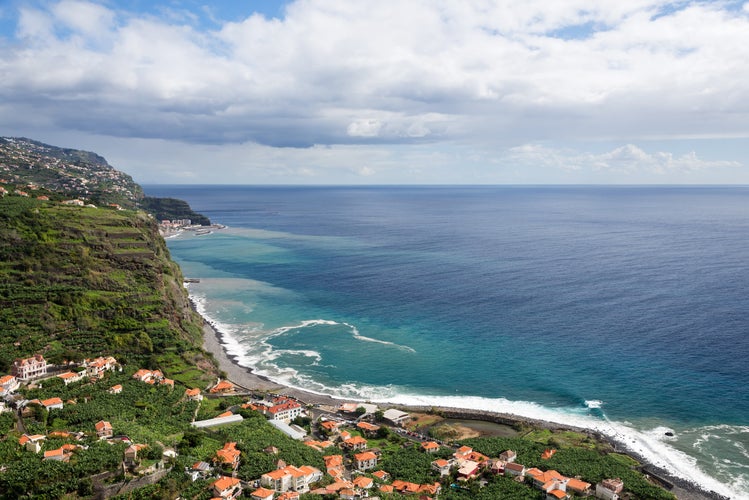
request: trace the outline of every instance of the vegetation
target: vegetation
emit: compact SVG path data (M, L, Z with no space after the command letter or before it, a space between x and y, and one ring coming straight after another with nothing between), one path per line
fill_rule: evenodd
M153 215L158 220L190 219L193 225L210 225L211 223L208 217L193 211L185 201L172 198L166 198L144 197L140 202L140 207Z

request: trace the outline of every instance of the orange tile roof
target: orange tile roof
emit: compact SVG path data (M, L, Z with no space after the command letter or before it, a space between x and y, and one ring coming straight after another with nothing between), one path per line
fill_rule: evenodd
M354 436L347 440L346 440L344 444L348 446L354 446L362 444L366 446L368 441L360 436Z
M328 430L334 430L340 425L338 422L332 421L325 421L320 424L320 426Z
M376 459L377 457L374 453L370 451L366 451L366 452L355 454L354 457L356 461L366 461Z
M557 450L555 449L547 449L541 454L541 458L544 459L549 459L555 454Z
M425 450L435 450L439 449L439 445L437 443L432 441L427 441L429 442L422 442L421 447Z
M72 378L78 377L79 376L75 373L71 372L66 372L64 373L56 376L58 377L66 380Z
M226 380L222 380L212 388L210 390L211 393L233 390L236 387L230 381Z
M222 491L233 487L240 483L239 479L226 476L222 476L210 485L219 491Z
M293 401L288 401L283 403L275 405L268 409L269 413L275 414L279 412L298 408L302 408L300 404Z
M112 426L110 422L101 420L95 424L95 428L98 432L99 431L107 429L112 429Z
M61 404L63 403L62 399L58 397L55 397L44 400L41 401L41 404L45 406L50 406L54 405Z
M218 415L216 418L220 418L232 416L234 414L230 411L226 411Z
M447 460L443 459L438 459L433 462L433 464L434 464L441 468L445 467L449 465L449 463Z
M199 388L194 388L190 389L186 389L185 391L185 395L189 397L193 397L199 395L200 395L201 392Z
M353 480L353 484L357 487L362 488L368 488L372 486L374 481L370 478L365 476L358 476Z
M343 456L341 455L328 455L323 457L324 460L327 467L342 465L343 461Z
M393 493L394 491L394 487L391 485L380 485L379 488L379 490L385 493Z
M379 470L381 471L376 471L371 474L382 480L384 480L391 475L385 471Z
M567 487L576 491L581 492L591 487L591 484L583 481L576 478L570 478L567 483Z
M258 498L272 498L274 494L274 491L261 487L252 492L251 496Z
M44 458L49 458L53 457L62 456L64 455L64 451L62 447L54 450L45 451L44 454Z
M367 422L358 422L357 427L363 430L372 432L376 431L380 429L380 426L371 424Z
M264 474L264 475L269 477L274 480L279 480L283 478L283 477L287 475L287 472L283 469L278 469L274 470Z
M567 498L567 493L563 491L558 489L550 490L547 494L555 497L561 500Z

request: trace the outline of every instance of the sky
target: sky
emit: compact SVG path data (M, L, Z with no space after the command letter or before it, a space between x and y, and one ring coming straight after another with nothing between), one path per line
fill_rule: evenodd
M0 136L23 136L58 146L94 151L143 184L749 184L749 1L633 0L219 0L0 0Z

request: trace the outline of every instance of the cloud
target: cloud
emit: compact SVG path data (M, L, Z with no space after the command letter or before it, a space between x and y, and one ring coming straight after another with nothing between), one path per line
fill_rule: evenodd
M749 72L744 49L749 43L749 16L745 7L731 9L727 3L655 0L633 0L629 2L512 0L462 2L301 0L287 4L284 18L269 18L249 12L237 20L221 21L212 10L209 30L195 19L205 11L161 8L170 15L142 14L117 8L116 3L66 0L20 8L17 35L0 54L0 98L6 106L1 128L47 126L112 136L162 139L217 144L253 142L278 147L311 147L315 145L458 143L483 148L558 140L579 141L616 140L635 143L652 138L699 137L747 137L749 130Z
M603 153L578 152L573 150L550 148L535 144L528 144L510 149L505 160L513 165L540 166L574 172L614 172L637 178L644 174L654 174L658 176L673 174L681 174L714 169L739 168L743 166L740 162L734 161L700 159L694 151L678 156L668 152L657 152L649 153L637 146L628 144Z

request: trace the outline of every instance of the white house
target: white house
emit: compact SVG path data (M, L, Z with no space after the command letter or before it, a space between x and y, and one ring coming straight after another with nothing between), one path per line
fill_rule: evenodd
M12 367L12 374L20 380L25 381L35 378L47 375L47 362L41 354L37 354L29 358L21 359L16 359Z

